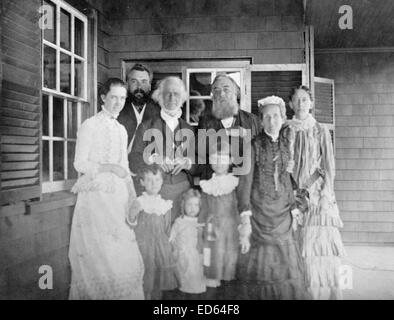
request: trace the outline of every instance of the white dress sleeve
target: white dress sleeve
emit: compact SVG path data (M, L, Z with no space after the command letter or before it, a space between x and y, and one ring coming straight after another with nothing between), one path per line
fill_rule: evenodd
M100 166L100 164L89 159L90 150L93 148L93 139L95 136L94 131L95 121L91 118L83 122L83 123L78 131L77 136L76 149L74 163L74 167L79 173L86 174L93 177L97 174Z

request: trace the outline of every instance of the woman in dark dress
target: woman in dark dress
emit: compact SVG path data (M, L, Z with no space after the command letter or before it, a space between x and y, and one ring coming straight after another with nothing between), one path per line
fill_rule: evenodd
M292 215L298 212L289 173L293 165L290 154L291 134L290 130L283 126L285 119L285 103L281 98L273 96L259 101L259 109L263 130L256 138L253 143L252 154L252 165L249 174L240 177L239 198L239 208L241 213L242 221L240 228L240 238L242 253L239 258L238 277L242 282L242 286L244 298L249 299L306 299L306 293L303 264L301 254L293 232L293 220Z

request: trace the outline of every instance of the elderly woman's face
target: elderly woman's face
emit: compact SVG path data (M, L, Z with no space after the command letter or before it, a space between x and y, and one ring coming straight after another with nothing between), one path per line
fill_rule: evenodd
M163 96L163 101L164 107L168 110L174 110L178 109L182 107L182 89L176 82L172 81L167 81L164 85L162 94Z
M284 119L283 119L280 111L280 107L277 105L268 105L263 108L262 120L262 124L265 131L270 134L275 136L278 135L281 128L284 122Z

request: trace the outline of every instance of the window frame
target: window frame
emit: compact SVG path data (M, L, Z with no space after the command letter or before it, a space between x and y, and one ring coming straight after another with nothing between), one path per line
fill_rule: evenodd
M44 30L42 30L42 63L41 70L42 74L41 91L41 97L45 94L48 98L48 135L41 134L40 138L41 148L41 193L47 193L60 191L70 189L77 179L68 179L68 146L69 142L76 144L77 138L68 138L68 103L76 103L77 111L77 119L76 128L78 130L82 122L82 108L90 108L82 105L88 103L88 82L91 79L88 77L89 51L89 18L63 0L46 0L55 6L56 18L56 44L44 39ZM44 49L46 45L56 51L56 89L46 88L44 85L45 78L44 69ZM71 71L70 94L66 93L60 91L60 75L61 71L60 64L60 53L64 53L71 57ZM54 156L53 151L53 141L63 142L63 172L65 180L53 181L53 160ZM64 128L62 137L53 137L53 98L60 98L63 102L63 124ZM70 16L70 50L62 48L60 44L61 25L60 16L61 10L66 11ZM75 18L78 18L83 24L83 54L79 55L75 53ZM83 62L83 83L81 96L75 96L75 58ZM48 140L49 166L48 170L49 176L49 181L43 181L43 143ZM41 99L41 104L43 107L43 99Z

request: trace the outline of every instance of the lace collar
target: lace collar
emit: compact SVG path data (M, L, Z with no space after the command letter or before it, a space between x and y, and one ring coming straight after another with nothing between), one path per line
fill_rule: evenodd
M137 198L137 199L141 205L143 211L149 214L152 214L163 215L167 212L172 208L172 201L170 200L164 200L159 194L157 195L149 195L145 192L143 192L143 194Z
M218 176L214 173L211 179L199 181L203 192L210 195L217 196L225 195L231 193L238 185L239 179L231 174L229 174Z
M295 118L297 117L293 116L293 119L289 121L289 124L298 130L307 130L312 128L316 125L316 121L311 114L308 114L307 118L304 120L300 120Z

